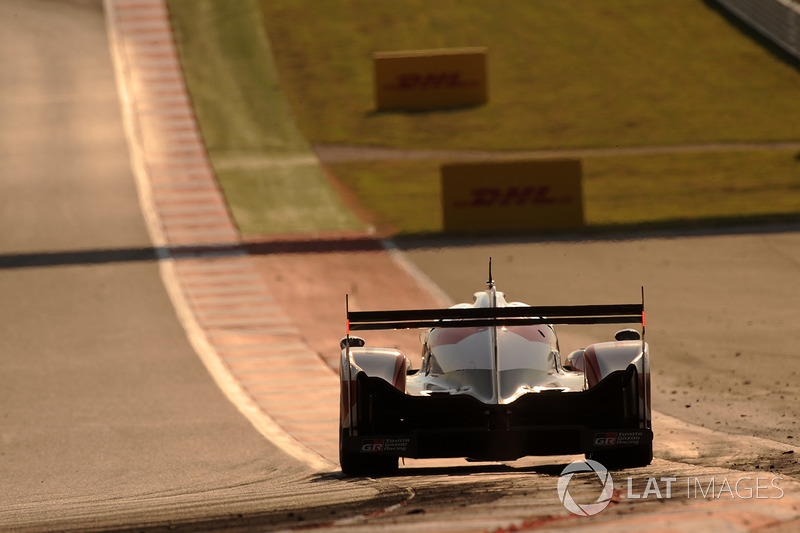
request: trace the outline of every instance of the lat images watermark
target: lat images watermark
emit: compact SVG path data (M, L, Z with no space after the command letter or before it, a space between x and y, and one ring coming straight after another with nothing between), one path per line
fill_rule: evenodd
M776 476L754 476L743 475L734 479L715 477L704 478L689 476L682 478L667 476L656 477L652 476L646 478L626 476L626 491L618 491L617 497L631 500L664 499L706 499L710 500L731 499L749 500L754 499L781 499L786 492L779 486L784 477ZM598 461L576 461L566 466L559 476L557 487L559 499L568 511L580 516L590 516L600 513L609 505L614 495L614 482L610 473ZM595 473L599 482L599 488L590 490L587 497L586 486L582 487L580 500L592 499L591 503L579 503L570 492L570 484L574 475L581 473ZM598 490L600 494L593 500Z
M582 516L589 516L597 514L606 508L610 502L613 495L613 479L602 464L592 460L576 461L567 466L561 473L558 480L557 487L559 498L562 503L568 510L574 514ZM594 472L597 476L602 487L600 494L595 502L581 505L576 502L568 490L570 481L575 474L582 472Z

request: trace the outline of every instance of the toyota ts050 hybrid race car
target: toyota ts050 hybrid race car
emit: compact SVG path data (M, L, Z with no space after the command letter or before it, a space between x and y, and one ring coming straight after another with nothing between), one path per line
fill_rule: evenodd
M514 460L529 455L585 454L610 469L643 466L652 461L649 354L644 338L644 290L641 303L631 304L533 307L517 302L508 303L496 288L491 275L486 290L474 294L474 304L460 304L448 309L347 312L348 332L341 341L340 462L344 475L386 474L397 470L399 457L420 458L462 457L482 461ZM622 328L613 338L570 353L563 362L553 324L609 324L640 323L642 331ZM422 368L412 370L409 359L398 349L368 346L363 338L351 335L351 331L396 329L422 328Z

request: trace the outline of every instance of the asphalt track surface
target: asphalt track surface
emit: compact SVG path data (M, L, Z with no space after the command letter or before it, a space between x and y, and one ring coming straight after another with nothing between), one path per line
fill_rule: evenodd
M374 497L380 493L367 480L342 487L320 478L317 472L279 451L225 398L190 345L165 290L137 198L110 57L105 20L100 2L5 0L0 3L0 151L3 191L0 201L0 295L0 477L0 529L62 530L204 521L257 515L262 522L296 521L313 507Z
M0 4L1 75L0 126L3 184L0 282L3 292L0 364L0 529L163 528L185 530L326 527L330 529L404 531L411 528L438 531L535 529L539 528L755 530L796 527L800 509L794 482L796 407L771 395L777 385L791 392L797 363L791 342L778 337L797 322L797 233L625 239L615 242L406 243L403 257L363 240L261 242L248 246L250 260L201 239L195 225L164 225L162 235L145 225L136 192L137 160L129 156L101 5L93 1L38 2L7 0ZM655 407L699 424L691 425L660 413L656 416L656 461L651 467L615 474L617 490L608 510L590 520L569 515L556 497L557 475L571 457L529 459L506 465L410 461L396 478L340 480L332 463L328 418L281 422L290 443L253 427L197 351L164 272L177 274L207 337L230 331L230 314L198 305L197 295L267 284L271 300L293 327L281 334L307 347L287 354L273 344L242 344L240 333L211 346L236 379L266 391L255 407L281 423L280 412L293 413L288 402L269 403L279 392L261 373L275 372L274 363L336 359L329 347L341 335L341 293L350 292L360 308L427 306L464 299L483 286L488 255L495 257L495 277L511 298L538 304L637 299L639 284L648 286L649 338L654 350ZM169 175L192 176L191 188L160 184L168 196L155 198L157 218L212 200L213 192L193 178L205 174L193 148L182 147L183 165L163 170ZM762 498L698 498L682 480L733 481L780 475L780 489ZM672 498L641 498L650 476L678 478ZM569 486L574 497L589 502L598 492L588 477ZM204 234L232 245L225 225L215 220L202 223ZM242 348L276 350L278 359L242 357ZM247 307L249 325L264 326L263 308ZM711 431L725 420L728 431L772 437L772 441ZM564 343L583 344L585 334L564 332ZM132 22L135 32L161 25L161 21ZM315 451L322 461L311 467L308 452ZM740 382L713 372L732 370ZM313 442L314 426L328 437ZM438 294L425 279L432 279L446 294ZM167 108L180 108L170 93ZM163 58L146 59L160 67ZM246 370L231 363L248 361Z

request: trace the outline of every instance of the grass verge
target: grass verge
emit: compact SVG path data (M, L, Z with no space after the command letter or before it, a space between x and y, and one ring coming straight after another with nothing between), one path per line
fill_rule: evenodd
M167 0L184 71L196 114L210 158L239 229L244 235L294 233L362 229L363 225L342 203L319 167L311 161L308 144L296 126L290 109L284 97L272 59L272 52L259 21L257 4L250 0L223 2L215 0Z
M306 0L168 0L186 77L209 154L237 223L245 235L355 229L363 226L343 204L330 183L310 159L307 141L431 148L531 149L798 140L791 118L800 111L800 74L795 66L749 39L716 12L712 1L684 0L644 3L639 0L510 2L489 8L482 0L387 3L358 0L330 2ZM715 223L800 213L799 165L791 153L754 151L584 158L586 213L588 225ZM490 104L467 109L425 113L375 113L372 107L371 51L476 45L490 47ZM437 160L332 164L330 169L385 232L424 233L441 231Z
M786 220L786 215L796 214L793 219L800 219L800 161L793 151L755 151L751 152L713 152L591 157L583 158L586 226L596 227L643 225L680 226ZM383 233L415 234L441 232L442 226L439 168L443 161L374 161L329 165L332 171L341 182L355 191L359 203L372 211L371 222Z
M800 72L794 66L741 33L718 12L711 1L685 0L646 2L639 0L541 0L534 2L467 0L376 2L372 0L259 0L280 75L301 130L312 143L369 144L398 147L513 150L615 146L676 145L697 143L798 140L798 131L790 117L800 114ZM374 112L371 52L464 46L487 46L489 51L489 104L473 108L429 113Z

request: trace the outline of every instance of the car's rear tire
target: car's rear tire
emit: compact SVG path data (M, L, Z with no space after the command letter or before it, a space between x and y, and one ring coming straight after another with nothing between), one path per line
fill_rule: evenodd
M642 445L633 447L604 451L597 451L587 455L587 457L602 464L606 469L615 470L646 466L652 463L653 455L653 449L652 442Z
M339 455L340 465L343 474L347 476L364 476L375 477L391 475L397 472L399 467L398 463L400 459L396 456L382 455L369 455L361 453L345 451L342 446L342 439L340 436ZM343 436L344 430L341 431Z

